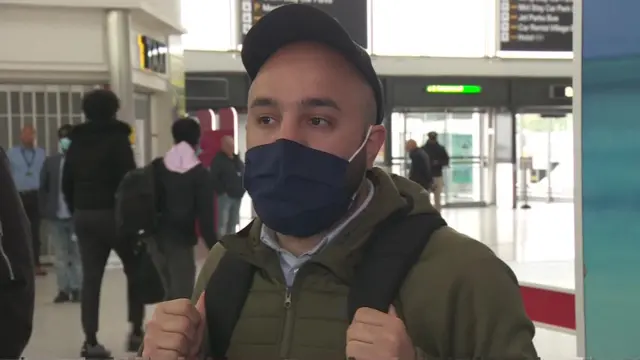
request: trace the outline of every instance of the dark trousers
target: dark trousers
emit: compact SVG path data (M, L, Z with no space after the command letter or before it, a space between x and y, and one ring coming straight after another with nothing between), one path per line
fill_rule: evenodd
M41 244L40 237L40 217L38 193L37 191L20 192L20 197L27 216L30 223L30 227L32 238L32 247L35 266L41 266L40 259Z
M191 298L195 284L196 268L194 250L194 246L187 245L183 238L179 236L160 235L157 239L157 245L164 259L164 263L160 265L162 271L167 283L167 300L183 298Z
M134 327L141 328L144 316L144 305L136 299L136 292L132 285L130 278L136 263L136 256L130 243L119 239L116 233L114 210L76 210L74 217L75 229L78 241L82 263L83 275L81 305L81 316L83 329L86 335L98 333L99 321L100 297L102 281L105 269L111 250L115 251L122 261L127 280L128 320Z

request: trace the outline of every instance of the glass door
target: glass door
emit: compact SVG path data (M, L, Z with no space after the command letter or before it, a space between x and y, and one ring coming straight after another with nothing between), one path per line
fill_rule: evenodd
M405 149L405 143L412 138L420 145L426 144L428 133L433 131L438 133L438 140L447 150L450 156L450 166L444 170L443 174L445 185L442 197L444 206L452 207L485 206L487 202L486 183L489 167L487 161L488 157L487 124L488 114L484 112L455 112L443 111L439 112L422 112L392 113L392 172L407 177L410 165Z
M571 113L559 115L545 116L535 113L517 114L517 126L518 130L517 143L518 158L527 157L531 158L532 166L528 174L522 174L523 169L519 169L517 188L520 197L526 192L528 200L539 201L573 201L573 181L574 177L573 168L574 163L573 150L573 117Z
M444 190L444 204L449 207L486 206L486 198L485 189L486 185L487 149L486 133L485 129L486 113L482 112L449 112L443 133L439 137L439 141L448 151L450 158L450 165L443 173L445 185Z

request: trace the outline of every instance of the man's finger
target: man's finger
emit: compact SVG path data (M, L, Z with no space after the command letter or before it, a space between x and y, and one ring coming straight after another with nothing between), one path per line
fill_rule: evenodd
M195 306L198 313L201 319L197 329L196 338L189 354L191 358L197 358L202 350L202 346L206 325L205 293L203 292L200 296Z
M374 346L368 343L353 340L347 342L346 351L347 359L351 360L352 359L356 360L361 359L368 359L377 358L380 354L376 354Z
M203 320L206 319L205 299L205 292L202 292L195 306L198 312Z
M388 314L397 318L400 318L394 306L392 305L390 305L389 309Z
M354 317L354 322L359 322L364 323L369 325L382 326L385 324L384 318L387 314L371 308L362 307L357 310Z
M370 344L373 344L375 339L374 330L375 326L368 325L361 323L356 322L349 326L347 333L347 341L357 341Z

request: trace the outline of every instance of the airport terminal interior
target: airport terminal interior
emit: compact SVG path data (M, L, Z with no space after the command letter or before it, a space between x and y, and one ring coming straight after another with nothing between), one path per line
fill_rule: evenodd
M542 359L571 359L604 354L639 355L640 349L632 340L604 340L610 328L594 307L633 309L617 281L616 295L585 291L588 240L595 212L586 208L601 203L614 213L631 208L613 205L627 186L590 182L584 177L589 157L605 148L596 135L586 136L588 112L587 88L582 86L583 47L589 40L582 27L591 26L579 0L447 0L332 0L308 2L332 15L345 26L351 37L371 54L383 88L387 136L375 164L389 172L408 177L410 162L405 145L411 139L422 145L434 131L451 158L443 173L442 214L449 226L489 246L517 275L526 310L536 327L535 345ZM186 114L200 121L204 164L220 149L222 136L232 136L241 159L246 151L247 98L250 84L238 55L244 37L255 22L285 1L259 0L133 0L125 3L111 0L29 0L0 1L0 41L5 49L0 54L0 146L7 149L19 144L21 129L29 125L36 129L36 143L50 155L58 151L57 129L64 124L78 124L86 121L80 104L83 94L94 88L109 88L121 98L120 117L133 127L132 146L139 167L162 155L172 146L170 123ZM78 303L53 304L57 291L52 264L55 256L46 223L42 224L41 259L49 273L36 279L35 326L24 355L28 358L77 358L83 340ZM102 289L99 339L120 359L131 355L124 352L127 332L125 276L115 252L110 258ZM254 219L250 196L243 196L238 230ZM618 159L597 163L592 157L591 174L608 177L606 166L618 164ZM194 250L199 269L208 253L202 241ZM607 111L623 108L636 115L633 99L622 105L612 101ZM620 130L617 146L636 150L624 130ZM594 254L613 254L591 250L593 264L601 264ZM583 196L583 189L599 192L591 197ZM154 305L148 305L147 320L152 314ZM626 335L621 327L616 336Z

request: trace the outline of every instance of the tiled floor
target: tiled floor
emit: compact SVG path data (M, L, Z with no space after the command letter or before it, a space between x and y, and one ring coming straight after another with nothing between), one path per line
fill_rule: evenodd
M573 204L569 203L546 204L542 203L533 203L531 209L525 210L519 209L515 211L509 208L459 209L444 209L443 215L450 225L458 230L479 240L491 247L502 259L510 265L523 284L568 290L575 290L574 268L575 246L573 212Z
M451 226L478 239L491 247L500 256L510 264L522 283L536 283L546 286L568 289L573 288L573 208L571 204L534 204L531 210L492 209L467 209L445 210L443 214ZM45 278L38 278L34 334L24 355L33 359L56 358L76 358L82 339L79 306L73 304L55 305L50 302L55 294L55 278L51 275ZM101 322L99 338L119 356L127 356L122 350L127 332L124 275L118 269L107 272L103 286ZM538 328L535 343L542 358L571 359L576 357L576 340L575 335ZM153 307L148 307L148 314L152 313Z

